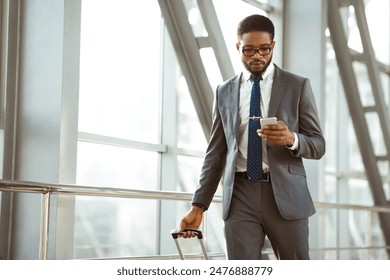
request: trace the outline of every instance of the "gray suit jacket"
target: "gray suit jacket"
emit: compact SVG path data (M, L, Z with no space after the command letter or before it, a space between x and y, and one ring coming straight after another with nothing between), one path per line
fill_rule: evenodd
M319 159L325 154L325 142L321 129L314 97L309 80L290 73L281 69L275 65L275 72L269 107L269 117L276 116L278 120L282 120L299 138L299 146L296 151L292 151L285 147L268 143L267 147L272 186L276 202L281 215L286 219L297 219L309 217L315 213L314 205L308 188L305 170L303 165L302 158L313 159ZM208 208L222 177L223 193L223 219L228 218L234 183L236 162L238 151L239 135L238 131L239 123L239 103L240 81L241 75L237 75L220 85L216 90L211 135L196 191L192 202L202 204Z

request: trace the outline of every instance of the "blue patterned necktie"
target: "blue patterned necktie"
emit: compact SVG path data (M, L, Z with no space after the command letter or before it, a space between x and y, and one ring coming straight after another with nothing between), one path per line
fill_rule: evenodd
M260 123L259 119L252 119L250 118L248 122L248 140L247 163L247 169L248 177L252 180L256 181L260 178L263 172L262 161L262 138L258 135L256 131L260 128ZM261 104L261 94L259 82L261 78L256 76L251 75L251 79L253 82L251 94L250 105L250 117L258 117L262 116L260 104Z

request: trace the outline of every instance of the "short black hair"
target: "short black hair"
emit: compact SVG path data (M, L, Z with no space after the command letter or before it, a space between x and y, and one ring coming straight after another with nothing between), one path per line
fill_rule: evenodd
M275 30L272 21L267 17L261 15L255 14L249 16L245 18L238 24L237 33L238 41L242 38L243 34L248 33L254 31L261 31L266 32L270 34L272 41L274 38Z

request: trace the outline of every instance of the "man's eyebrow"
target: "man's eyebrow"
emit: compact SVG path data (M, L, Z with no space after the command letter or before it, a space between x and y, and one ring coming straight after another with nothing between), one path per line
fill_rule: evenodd
M266 43L268 44L262 44L258 47L261 48L268 47L266 48L271 47L272 43L270 44ZM244 45L243 48L255 48L255 46L253 45L247 44L249 45Z

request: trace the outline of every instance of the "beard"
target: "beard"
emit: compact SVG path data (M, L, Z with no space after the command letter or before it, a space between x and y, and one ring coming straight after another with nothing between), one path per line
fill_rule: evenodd
M263 60L257 59L259 60L254 60L248 63L245 63L243 60L244 67L253 75L258 76L262 76L262 75L266 70L270 64L272 60L272 55L266 64ZM260 70L254 70L250 67L252 63L259 63L264 65L262 69Z

